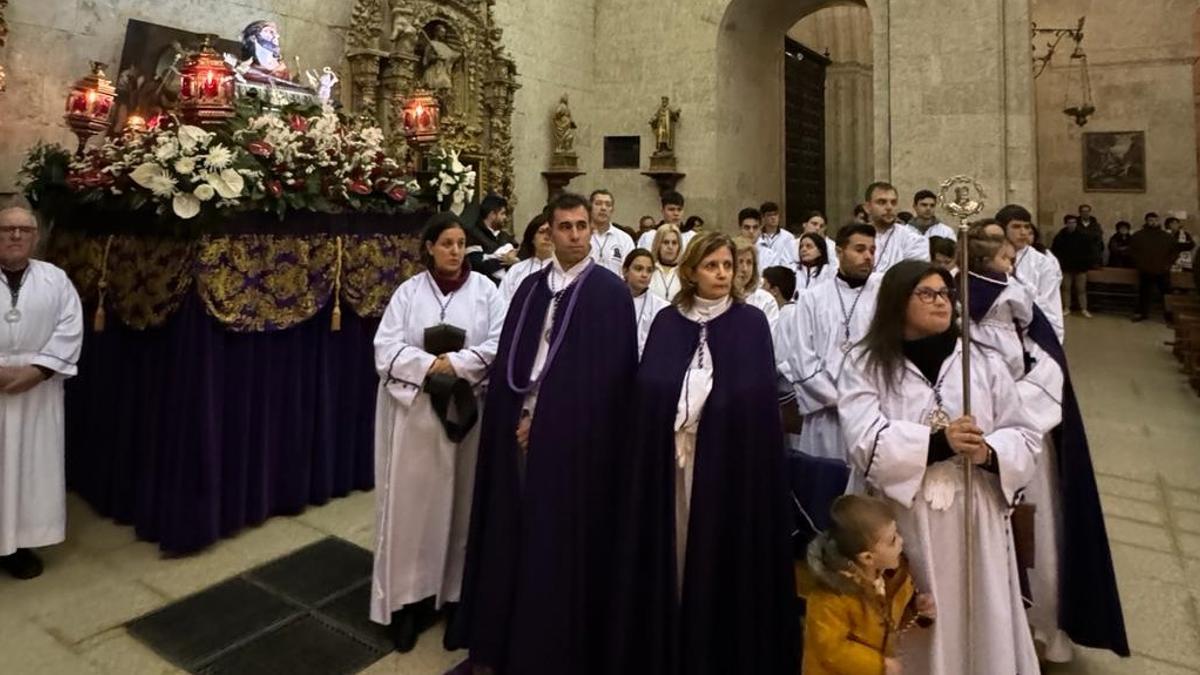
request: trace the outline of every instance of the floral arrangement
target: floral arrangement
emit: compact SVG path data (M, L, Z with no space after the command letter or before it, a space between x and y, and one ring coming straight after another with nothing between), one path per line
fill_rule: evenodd
M443 202L448 200L455 201L470 202L474 194L474 187L476 183L476 171L471 167L460 162L459 151L441 148L429 158L429 166L435 175L430 182L431 186L436 187L438 194L438 201Z
M190 220L229 211L268 211L283 217L290 209L334 213L351 211L389 213L415 208L408 196L419 187L383 149L383 132L377 128L350 125L333 111L313 106L270 111L254 103L245 103L228 126L212 131L166 118L146 130L110 138L69 163L63 181L71 200L112 210L133 211L153 210L159 216ZM28 156L21 174L27 195L48 188L46 167L51 159L60 160L66 150L38 144Z

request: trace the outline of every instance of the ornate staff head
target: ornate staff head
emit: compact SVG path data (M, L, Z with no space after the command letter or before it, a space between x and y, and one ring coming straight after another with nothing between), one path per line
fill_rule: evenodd
M960 224L965 223L966 219L978 214L983 211L987 195L978 181L967 175L958 175L950 178L942 183L938 199L939 205L958 220Z

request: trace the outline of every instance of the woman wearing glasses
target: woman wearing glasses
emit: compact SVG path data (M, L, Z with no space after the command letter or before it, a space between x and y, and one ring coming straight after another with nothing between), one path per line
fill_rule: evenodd
M1035 473L1041 438L1022 408L1014 380L1002 362L979 347L971 347L970 417L963 414L962 350L949 274L921 260L896 263L883 278L873 321L863 341L850 354L839 380L839 414L853 469L850 490L885 496L893 503L918 587L933 592L938 608L938 620L931 631L913 631L903 636L903 671L936 675L1037 673L1039 665L1025 616L1007 514ZM970 620L973 669L968 672L964 521L962 464L965 460L975 464L972 563L974 605Z

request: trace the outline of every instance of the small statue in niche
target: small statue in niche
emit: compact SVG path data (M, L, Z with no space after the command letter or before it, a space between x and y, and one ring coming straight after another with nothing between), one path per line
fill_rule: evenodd
M424 70L422 76L422 82L425 87L436 92L446 92L453 88L452 72L455 67L462 58L462 54L447 43L447 29L445 25L439 22L431 25L430 30L431 34L420 31L426 42L423 59Z
M391 34L392 49L394 53L405 54L415 53L420 28L415 22L412 8L408 5L408 0L391 0L391 10L393 26Z
M326 66L319 75L315 70L306 70L306 76L312 89L317 90L317 96L323 105L328 105L331 103L333 87L341 80L330 67Z
M573 119L569 106L568 94L563 93L553 115L554 155L574 155L573 145L575 140L575 130L577 126Z
M649 123L655 135L655 150L654 155L661 156L673 156L675 143L675 129L680 117L681 110L677 109L671 109L668 96L663 96L659 107Z
M290 74L282 55L280 44L280 36L277 25L272 21L261 20L250 23L242 32L242 59L253 59L253 70L271 77L283 80L290 81Z

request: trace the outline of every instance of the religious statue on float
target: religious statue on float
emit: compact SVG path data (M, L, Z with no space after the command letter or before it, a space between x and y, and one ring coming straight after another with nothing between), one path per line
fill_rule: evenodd
M252 60L249 73L265 75L282 81L291 81L291 76L282 55L278 26L273 22L266 20L257 20L246 26L242 34L242 58Z
M651 157L651 170L662 169L675 170L675 142L676 128L679 122L681 112L679 108L671 109L669 96L663 96L659 107L649 122L655 137L655 150Z
M331 103L333 86L338 83L338 77L328 66L321 72L311 70L304 74L312 84L311 89L295 82L282 53L281 36L277 24L268 20L257 20L246 26L241 34L241 61L227 54L224 59L233 67L237 83L238 95L258 97L275 107L290 103Z

